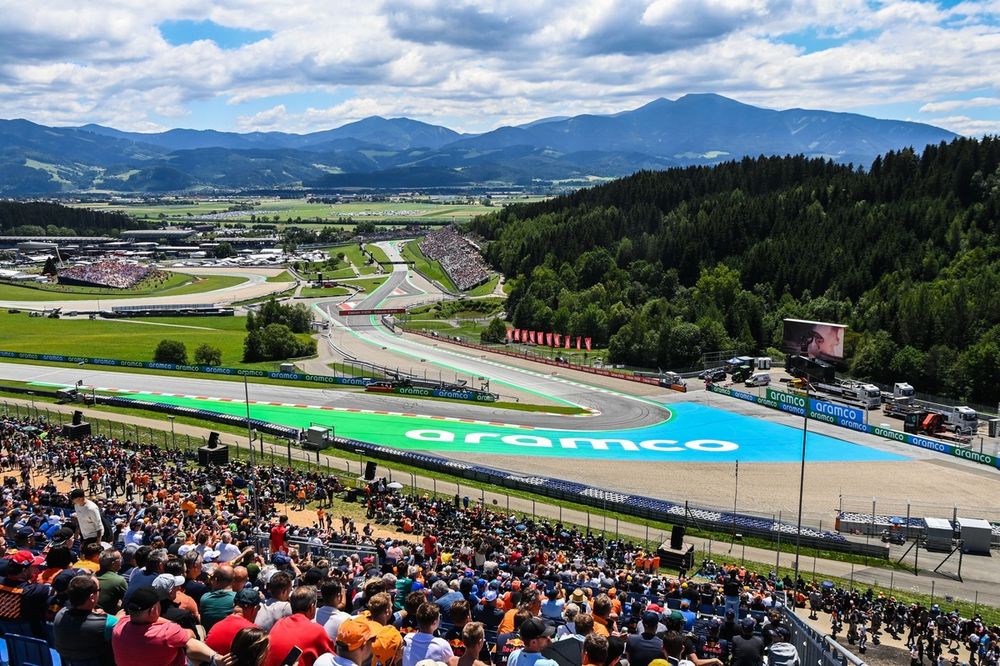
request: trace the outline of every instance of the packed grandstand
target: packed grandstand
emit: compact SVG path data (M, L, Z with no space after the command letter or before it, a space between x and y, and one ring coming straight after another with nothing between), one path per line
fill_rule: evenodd
M103 260L88 264L75 266L58 271L59 284L103 287L107 288L124 289L132 288L151 274L156 272L153 267L115 260Z
M458 233L452 225L428 234L419 244L421 252L427 257L439 262L459 290L468 290L489 280L489 274L484 259L476 246L468 239Z
M860 650L888 635L906 641L915 664L968 652L969 663L996 664L1000 628L939 608L904 604L883 596L705 562L695 578L667 575L644 545L558 523L492 510L468 498L402 494L382 481L365 485L361 494L368 522L360 528L350 517L334 515L334 498L345 490L336 478L320 473L235 462L196 468L181 450L165 450L97 435L73 442L44 420L5 418L0 423L0 467L4 472L1 527L8 546L0 565L0 622L10 646L49 646L69 666L184 664L283 664L359 666L583 666L672 666L771 665L804 663L790 639L790 618L779 610L787 603L826 615L832 627ZM315 510L315 519L298 525L280 513L281 505Z

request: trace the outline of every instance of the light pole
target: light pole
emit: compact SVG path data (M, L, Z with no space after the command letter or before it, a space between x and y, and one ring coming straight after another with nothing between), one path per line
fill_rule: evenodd
M804 482L806 459L806 451L808 428L808 421L810 405L810 399L809 392L812 384L805 380L805 400L803 418L803 422L802 449L800 471L800 484L798 500L797 528L796 533L793 592L793 596L797 587L800 569L800 551L802 520L802 512L804 489Z
M174 424L175 416L173 415L168 415L168 420L170 421L171 429L171 448L176 450L175 432L174 428Z

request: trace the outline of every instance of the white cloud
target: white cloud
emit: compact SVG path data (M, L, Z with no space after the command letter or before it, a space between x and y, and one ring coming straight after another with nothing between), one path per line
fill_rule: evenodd
M920 107L919 111L922 113L944 113L967 108L981 108L1000 107L1000 98L982 97L976 97L974 98L959 100L949 100L927 103Z
M1000 134L1000 119L975 119L962 115L957 115L931 119L930 123L950 130L956 133L968 136L979 136L987 134Z
M128 129L180 124L199 126L199 119L191 116L193 102L219 100L230 115L226 129L318 130L369 115L406 115L472 132L545 116L620 111L661 96L676 97L689 92L717 92L773 108L803 107L851 110L893 102L953 120L952 129L993 121L946 115L968 109L1000 106L1000 0L963 3L950 9L930 0L565 0L377 0L365 4L347 1L167 0L151 4L106 0L89 3L54 0L39 4L0 0L0 115L56 124L105 123ZM173 47L162 39L157 24L182 19L269 32L270 37L232 51L206 41ZM334 94L345 102L292 113L282 95ZM265 98L270 108L249 113L243 104ZM827 48L807 43L815 34L835 41Z

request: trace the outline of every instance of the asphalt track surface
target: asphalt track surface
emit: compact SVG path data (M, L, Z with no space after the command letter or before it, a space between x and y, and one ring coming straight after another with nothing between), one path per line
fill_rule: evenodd
M572 428L578 430L611 430L644 426L661 422L669 418L670 412L655 401L586 384L569 379L509 365L460 349L395 335L376 321L377 317L360 315L343 317L338 314L340 303L324 302L317 306L335 326L344 328L359 340L372 345L373 357L384 347L398 354L447 370L489 379L493 390L501 394L504 387L516 388L590 410L594 414L584 418L489 409L495 419L500 418L507 423L552 428ZM393 270L379 287L363 300L354 304L354 309L375 309L381 306L391 307L391 303L384 303L397 290L408 292L407 264L393 264ZM392 261L403 261L394 243L382 243L382 247ZM483 418L481 410L471 407L460 407L461 411L470 418ZM421 413L437 413L437 408L424 404Z

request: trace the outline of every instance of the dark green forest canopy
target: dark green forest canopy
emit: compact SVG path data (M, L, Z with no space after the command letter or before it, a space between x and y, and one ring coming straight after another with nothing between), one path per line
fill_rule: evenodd
M113 236L124 230L148 229L154 228L155 222L135 220L122 213L93 211L88 209L63 206L55 203L33 202L0 201L0 235L49 236Z
M887 381L906 380L926 390L993 403L1000 395L1000 150L998 137L928 146L921 155L911 150L887 153L865 171L827 161L797 157L763 157L715 166L640 173L611 183L539 203L508 207L472 221L473 230L488 239L487 260L514 280L508 311L515 326L590 336L609 347L612 360L653 367L692 367L704 351L728 349L762 353L777 345L784 316L847 322L851 373L856 376Z

